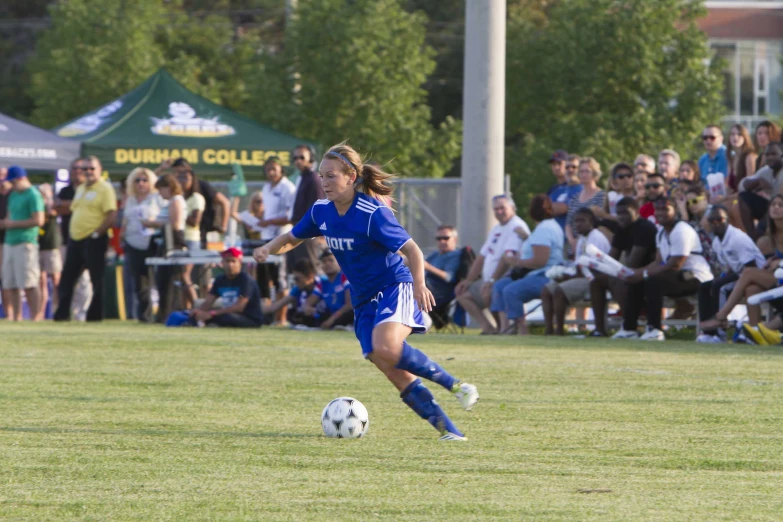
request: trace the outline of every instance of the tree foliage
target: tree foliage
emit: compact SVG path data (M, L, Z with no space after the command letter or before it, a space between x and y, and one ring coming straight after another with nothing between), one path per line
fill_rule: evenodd
M552 181L545 161L553 150L561 148L598 159L607 171L610 162L631 161L639 153L655 154L663 148L673 148L686 157L694 151L694 141L705 124L717 119L722 113L720 100L721 82L716 63L710 66L706 35L697 28L696 19L706 13L699 3L686 0L571 0L555 2L547 11L545 19L532 20L526 13L509 10L507 66L507 169L511 174L516 191L529 193L544 190Z
M283 52L275 56L268 56L258 79L258 89L253 108L260 120L274 123L277 127L327 146L346 140L373 159L383 163L392 161L390 169L407 176L441 176L451 168L452 160L459 155L461 130L458 122L448 117L436 127L432 125L423 85L434 69L434 50L424 44L426 18L422 14L404 12L398 0L357 0L350 2L339 0L301 0L287 35Z

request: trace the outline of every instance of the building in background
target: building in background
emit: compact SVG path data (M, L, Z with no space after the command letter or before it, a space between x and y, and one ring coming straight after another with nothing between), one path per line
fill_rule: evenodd
M709 14L698 23L709 38L709 44L717 56L725 60L723 97L726 108L724 123L728 125L738 122L752 129L760 121L766 119L780 120L783 109L781 105L781 92L783 88L783 75L781 63L783 56L783 1L771 0L709 0L705 2Z

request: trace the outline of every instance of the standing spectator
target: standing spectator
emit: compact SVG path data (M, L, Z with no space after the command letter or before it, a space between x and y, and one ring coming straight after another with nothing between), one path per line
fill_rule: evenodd
M679 171L679 183L687 182L691 183L701 181L701 176L698 168L698 164L692 160L684 160L680 166Z
M41 304L38 315L39 320L45 319L46 307L50 297L48 289L50 276L52 281L51 310L55 310L58 302L57 287L59 287L62 270L62 260L60 248L62 244L59 228L57 222L57 212L54 206L54 195L51 185L43 184L38 187L44 202L45 221L38 236L40 272L40 292Z
M198 181L195 191L203 196L205 206L199 226L201 237L202 246L206 246L206 236L208 232L216 231L222 234L226 232L230 215L230 203L226 196L219 192L207 181L197 179L190 164L183 158L177 158L173 160L166 160L154 171L157 176L171 168L184 193L193 191L194 184ZM220 223L216 222L219 211Z
M263 316L259 292L256 282L247 274L242 271L242 251L237 248L229 248L221 254L224 273L216 277L208 295L199 309L192 312L191 317L192 322L199 325L212 325L224 327L251 328L257 328L263 325ZM212 307L219 297L223 307L217 310Z
M117 200L113 187L101 177L102 171L100 163L97 158L91 156L82 162L85 173L85 182L78 187L70 208L72 212L69 229L70 237L59 292L60 301L54 317L55 321L70 321L71 306L75 286L85 267L89 272L93 290L93 295L86 316L86 321L101 321L103 317L103 292L106 252L108 245L107 231L116 222Z
M716 205L711 208L708 218L709 225L714 236L712 247L716 253L721 263L726 269L719 277L701 285L699 289L699 317L712 318L718 312L722 292L728 294L746 267L757 268L763 268L765 264L765 258L750 236L729 224L729 212L724 206ZM696 341L702 342L725 342L725 331L718 331L703 332ZM760 320L760 306L748 307L751 325L755 326Z
M620 338L638 338L637 328L639 315L642 308L646 307L648 324L646 333L641 336L641 340L658 341L666 340L662 330L661 319L664 296L675 297L683 297L696 294L701 284L713 280L713 275L707 262L702 255L701 243L695 230L677 216L676 203L668 197L663 197L655 201L656 218L661 227L656 238L657 252L656 261L635 271L634 275L625 280L630 283L623 328L615 337Z
M317 324L320 328L328 330L337 327L345 327L353 325L354 319L353 309L350 297L350 284L330 249L326 248L319 257L324 276L317 278L314 290L308 297L303 308L306 315L317 318Z
M645 203L640 208L639 212L641 217L648 219L657 224L654 207L654 202L666 196L667 188L663 176L659 173L655 172L648 175L647 181L645 185L646 199Z
M69 184L59 191L55 199L55 208L59 217L62 242L61 251L61 258L65 260L67 252L67 246L70 240L71 204L75 198L76 189L85 182L86 168L91 161L87 158L77 158L71 163L69 173ZM74 319L81 321L85 321L87 311L92 300L93 292L89 271L84 270L77 281L72 300L72 311Z
M657 228L652 222L639 216L639 202L632 198L626 197L618 202L617 211L619 228L617 233L613 236L609 253L611 257L634 269L648 265L654 261L656 256L656 240ZM624 309L627 297L627 285L622 281L616 278L611 278L604 274L594 273L594 279L590 285L590 291L591 301L595 323L594 336L606 336L606 316L607 304L606 295L607 289L611 294L613 299Z
M611 174L612 190L608 192L602 209L593 208L593 212L596 217L603 221L598 224L601 226L607 226L613 233L616 232L616 227L617 217L616 206L619 201L626 197L634 197L635 193L634 182L634 176L632 167L625 163L616 163L611 170ZM612 223L606 223L607 220Z
M456 284L455 277L461 261L462 251L457 249L457 231L455 227L450 225L440 225L437 230L436 240L438 249L425 259L425 282L435 298L435 305L430 313L435 328L440 329L446 326L448 317L448 307L454 297L454 291Z
M300 171L300 177L296 189L290 219L291 223L296 224L303 218L315 201L326 197L317 174L312 169L313 164L312 149L305 145L298 145L294 150L293 158L295 167ZM322 249L321 243L314 239L304 240L304 248L297 248L290 250L287 254L287 267L293 267L298 260L306 258L310 260L313 266L317 266L317 259Z
M783 192L783 178L780 174L783 167L783 148L780 143L772 142L767 147L764 154L765 158L765 165L752 176L747 177L739 183L738 188L739 192L737 210L739 221L746 232L756 241L764 232L756 228L756 220L762 221L766 215L769 204L769 200L772 195Z
M768 120L764 120L759 123L755 130L754 136L756 144L756 150L760 153L756 160L755 171L758 171L761 167L765 165L765 158L763 153L768 145L773 142L781 142L781 128L776 124Z
M545 334L563 336L564 330L565 316L568 308L573 304L588 298L590 289L590 281L580 272L576 276L560 282L550 280L545 286L541 294L542 306L544 313L546 327ZM607 254L610 250L610 243L604 234L596 227L595 216L589 208L582 208L575 213L573 221L574 230L578 235L578 239L575 254L576 259L585 254L588 244L597 248Z
M2 276L3 285L9 299L5 303L5 312L10 321L22 321L21 291L24 290L28 304L30 316L33 320L40 320L39 314L40 298L39 286L40 274L38 237L40 228L44 223L44 203L40 192L30 184L25 170L18 166L13 166L8 169L6 179L14 185L7 202L7 217L0 222L0 228L5 230Z
M186 220L184 234L184 240L186 248L191 255L196 254L201 248L201 229L200 227L206 207L206 201L203 195L199 191L200 182L194 178L188 190L183 189L186 206L185 214ZM197 298L197 294L191 276L193 269L193 264L182 266L182 284L185 289L184 296L184 308L191 309Z
M573 250L576 246L576 236L573 232L571 225L574 213L580 208L590 208L597 207L599 211L603 207L606 194L597 184L601 174L600 165L596 160L591 157L583 157L580 161L578 173L579 179L582 185L582 191L578 194L572 196L568 203L568 211L565 232L567 240Z
M727 179L728 173L728 163L726 155L726 148L723 142L724 138L719 125L711 124L706 126L702 134L702 139L706 151L700 158L698 162L699 169L703 183L708 186L707 179L707 175L719 173Z
M483 334L492 334L497 332L496 328L485 315L484 311L488 309L491 303L491 287L495 280L493 275L502 257L508 252L516 253L520 247L520 234L527 238L530 233L529 228L525 222L516 215L516 205L508 195L500 195L492 198L492 206L495 218L500 222L491 229L485 242L464 280L459 282L454 290L459 302L465 310L481 325ZM496 316L496 325L500 319Z
M519 253L508 252L501 258L490 282L506 273L508 267L513 269L509 275L498 280L492 288L492 311L499 314L500 320L499 333L506 333L513 325L517 335L527 335L528 331L525 316L525 304L530 301L539 297L548 280L545 274L547 268L562 263L564 239L562 230L552 216L551 200L544 194L533 197L530 208L530 216L537 223L534 231L522 245Z
M550 187L547 194L552 202L554 215L557 222L565 229L566 221L568 210L568 203L573 196L582 191L582 185L571 186L568 180L572 177L567 174L567 167L570 168L573 163L567 163L569 156L567 152L563 150L556 150L549 159L549 163L552 174L555 178L556 184Z
M155 229L143 225L145 221L153 220L158 216L160 209L159 199L155 185L158 179L153 172L145 168L135 168L129 175L126 181L126 190L127 196L120 234L126 259L125 268L130 274L130 291L134 297L131 301L135 305L135 309L129 311L129 316L140 321L146 321L150 302L150 293L151 283L148 279L147 258L154 256L154 244L151 240Z
M681 159L679 154L673 149L665 149L660 152L658 158L658 170L663 176L667 184L671 185L676 184L679 176L679 169L681 165Z
M4 220L7 216L7 208L8 196L12 188L12 184L7 179L7 168L3 167L0 167L0 221ZM2 283L2 271L3 253L5 233L5 229L0 228L0 299L3 303L10 301Z
M728 179L728 185L733 193L737 192L739 183L748 176L752 176L757 170L755 166L758 156L748 131L742 124L735 124L731 127L729 139L729 144L726 149L729 172Z
M579 155L573 154L568 154L565 165L566 178L568 183L570 187L574 187L581 186L578 176L578 171L579 163L581 159Z
M644 154L638 154L634 161L634 173L636 174L643 173L648 175L656 171L656 167L655 160L651 156Z

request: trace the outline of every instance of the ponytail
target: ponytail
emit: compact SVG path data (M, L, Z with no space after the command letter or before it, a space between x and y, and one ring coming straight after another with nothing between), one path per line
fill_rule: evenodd
M324 158L338 159L345 167L344 171L349 174L354 171L357 175L354 185L354 189L369 196L380 200L389 206L393 200L390 196L393 191L392 181L396 176L383 171L380 166L373 163L363 163L359 153L345 143L341 143L332 147L324 154Z

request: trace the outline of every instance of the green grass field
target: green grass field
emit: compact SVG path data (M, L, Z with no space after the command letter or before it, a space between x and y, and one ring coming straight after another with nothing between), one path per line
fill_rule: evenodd
M344 333L307 333L268 329L252 332L176 329L113 322L101 325L14 325L0 322L0 520L577 520L781 520L783 516L783 350L770 348L676 342L645 344L608 341L492 338L430 334L412 340L457 375L478 385L482 398L473 412L466 412L441 388L432 391L471 440L465 443L438 443L436 431L405 407L383 376L362 358L354 336ZM368 407L371 423L367 438L357 440L328 439L321 434L320 413L329 400L342 395L355 396Z

